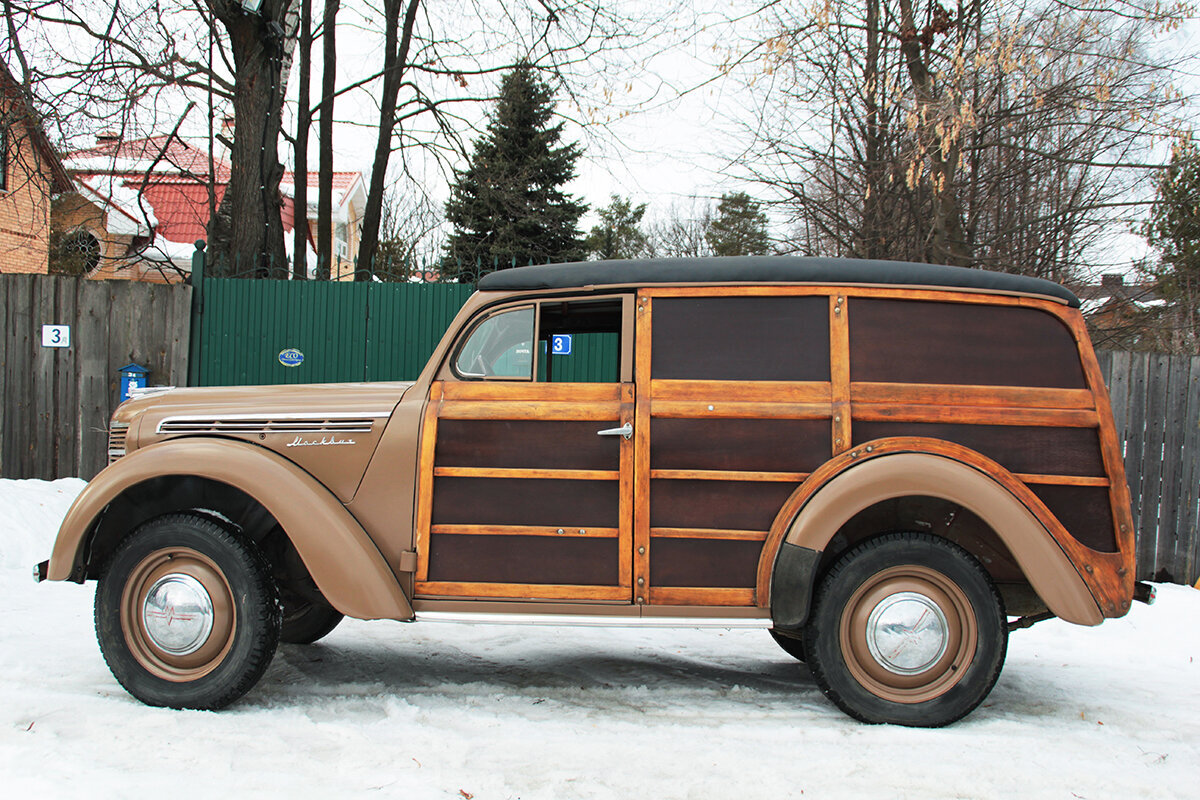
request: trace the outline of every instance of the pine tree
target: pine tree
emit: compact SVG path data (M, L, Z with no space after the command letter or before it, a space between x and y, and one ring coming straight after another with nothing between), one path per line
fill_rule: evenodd
M760 208L760 204L751 199L745 192L723 194L717 209L717 214L705 235L707 241L714 254L718 256L763 255L770 252L770 242L767 230L767 218Z
M1181 139L1175 149L1170 166L1161 176L1146 232L1148 240L1159 251L1160 259L1157 267L1151 270L1158 280L1159 291L1168 304L1168 323L1173 328L1169 341L1159 345L1180 352L1196 352L1200 347L1200 149L1194 139Z
M623 259L636 258L645 252L647 245L647 235L639 228L646 209L646 204L640 204L634 208L630 199L625 199L613 194L607 207L598 211L601 224L593 227L585 243L589 256L594 256L600 259Z
M583 151L577 143L561 144L563 122L554 123L555 105L550 87L529 65L519 66L503 77L498 101L483 136L474 143L473 153L466 168L456 172L445 214L454 229L447 240L445 274L461 273L460 280L473 280L479 274L510 266L582 259L583 250L578 223L587 206L565 193L562 187L575 177L575 163Z

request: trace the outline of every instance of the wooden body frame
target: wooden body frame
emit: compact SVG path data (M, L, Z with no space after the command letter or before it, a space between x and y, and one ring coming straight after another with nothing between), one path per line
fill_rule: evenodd
M1133 537L1122 463L1104 385L1080 313L1052 300L964 291L862 286L771 286L667 286L637 289L632 314L632 355L622 363L622 376L632 375L633 383L622 387L621 420L634 423L628 473L589 476L621 480L621 583L616 593L563 585L555 588L480 584L437 586L417 578L417 599L571 600L667 607L756 607L769 613L770 580L777 551L809 503L833 479L853 465L890 454L919 452L947 459L989 476L1040 529L1074 568L1059 579L1074 583L1071 604L1056 599L1057 610L1073 621L1089 624L1127 612L1133 584ZM1073 337L1088 387L1078 389L850 381L851 305L855 298L897 299L1031 308L1058 318ZM830 376L828 381L774 382L659 380L651 374L654 302L657 298L825 296L829 307ZM826 420L829 426L828 458L813 471L654 469L651 465L653 419ZM949 442L910 437L871 443L854 441L854 423L866 421L1002 425L1096 430L1105 474L1075 475L1035 472L1012 473L983 455ZM682 480L781 484L794 489L771 523L762 529L655 526L651 524L652 484ZM659 538L762 542L755 580L748 586L654 586L651 551ZM1106 488L1115 528L1116 553L1103 553L1080 544L1029 488L1036 485ZM437 419L488 414L486 404L472 406L461 394L451 399L443 393L464 392L448 380L433 384L424 425L418 497L417 552L427 551L428 537L439 532L428 521L433 477L437 474L432 461ZM1023 539L1005 540L1037 589L1053 596L1048 577L1029 574L1037 560ZM524 408L514 404L502 413L549 419L565 413L530 401ZM586 416L598 409L571 387L571 414ZM821 551L837 529L804 538L804 545ZM1082 592L1093 599L1094 615L1078 602ZM517 304L533 295L514 293L503 300ZM552 471L525 473L526 477L562 477ZM971 508L971 497L946 498ZM493 478L509 474L500 469L491 471ZM482 385L467 392L489 392Z

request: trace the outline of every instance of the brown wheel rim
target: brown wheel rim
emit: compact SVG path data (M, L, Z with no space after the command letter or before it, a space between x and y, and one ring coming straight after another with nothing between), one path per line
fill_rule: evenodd
M959 682L975 654L979 634L977 621L969 599L956 583L936 570L918 565L900 565L877 572L858 587L843 610L839 627L839 641L845 664L856 681L874 695L891 702L916 704L941 696Z
M222 571L210 558L191 548L173 547L151 552L134 567L124 585L120 605L120 622L129 651L142 667L155 676L172 682L187 682L203 677L218 667L230 650L236 628L236 615L232 591ZM192 601L208 604L199 609Z

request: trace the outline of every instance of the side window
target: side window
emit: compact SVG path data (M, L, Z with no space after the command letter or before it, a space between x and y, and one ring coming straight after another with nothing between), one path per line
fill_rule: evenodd
M755 296L655 298L653 306L652 375L659 379L772 381L829 381L830 375L829 300L823 296Z
M622 301L615 298L599 300L543 301L540 305L538 336L538 382L620 382Z
M488 378L531 379L533 366L534 320L534 306L526 306L496 314L488 317L478 324L460 350L454 364L455 371L461 376L467 378Z

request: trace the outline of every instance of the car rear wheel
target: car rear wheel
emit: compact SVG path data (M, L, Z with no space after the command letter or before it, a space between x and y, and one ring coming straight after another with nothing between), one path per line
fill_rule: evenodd
M846 713L862 721L928 727L946 725L968 714L984 700L998 677L1006 652L1007 628L1001 600L988 574L966 550L950 542L927 534L901 533L870 540L849 551L831 568L820 584L813 613L805 629L804 648L813 676L824 693Z
M265 562L255 546L211 520L192 515L171 515L152 520L134 531L116 549L100 577L95 598L95 623L101 651L116 679L134 696L148 705L204 709L222 708L242 696L259 680L269 664L279 641L281 618L276 588Z

